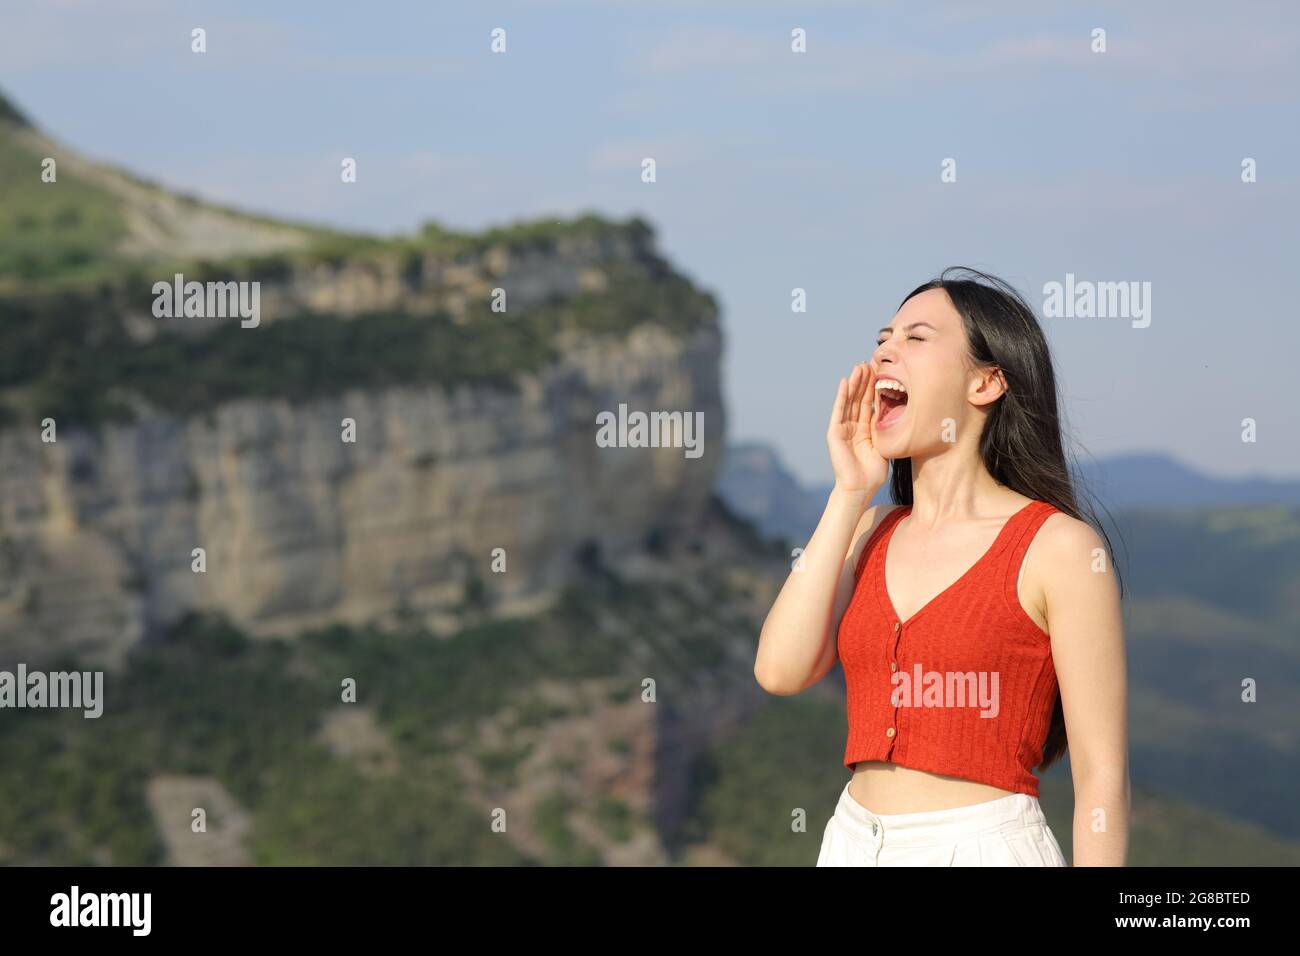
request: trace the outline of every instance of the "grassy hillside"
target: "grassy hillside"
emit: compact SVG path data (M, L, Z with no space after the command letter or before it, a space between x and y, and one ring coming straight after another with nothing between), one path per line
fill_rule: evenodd
M56 183L41 182L42 160L51 153L39 150L31 127L12 105L0 95L0 279L38 280L58 276L75 278L104 273L128 233L121 199L70 169L59 169Z
M744 670L734 655L757 625L731 610L723 574L704 572L690 585L636 585L599 568L599 562L551 611L529 619L480 623L446 639L416 629L395 633L337 626L301 635L296 641L249 640L217 618L191 618L133 655L126 673L107 677L102 718L87 720L80 711L14 710L0 724L5 773L0 775L0 864L155 865L165 861L165 844L146 797L150 781L167 774L213 776L253 818L246 842L251 862L264 865L591 863L600 858L576 821L592 818L612 844L625 843L650 826L611 794L599 789L574 796L552 791L529 800L538 849L531 853L492 832L484 805L471 803L465 760L473 763L489 788L490 803L518 811L528 784L515 774L518 763L553 722L581 715L586 706L574 689L548 699L542 687L574 688L597 679L608 681L607 699L638 709L658 706L641 702L642 679L652 673L663 687L689 687ZM326 720L351 706L362 706L373 715L399 772L377 777L319 740ZM340 703L341 679L356 680L357 705ZM503 733L507 746L491 742L487 720ZM619 753L625 744L612 731L603 745ZM63 660L48 669L77 669L75 660ZM571 779L573 768L557 765L556 772Z
M405 257L411 268L418 268L418 259L430 253L450 258L479 256L494 246L508 245L517 250L548 251L561 239L621 232L639 240L650 237L650 227L637 217L616 228L600 216L586 215L566 220L538 219L472 233L452 231L432 221L415 235L375 236L312 223L288 221L226 207L171 189L118 168L82 157L75 149L45 136L0 92L0 293L73 290L97 296L104 286L132 286L180 271L187 274L250 278L283 276L296 267ZM42 181L42 163L47 157L56 160L57 181Z
M1293 796L1300 777L1300 652L1295 625L1300 607L1300 514L1294 508L1240 507L1168 513L1124 512L1122 533L1130 551L1126 567L1133 590L1126 609L1130 684L1131 761L1134 782L1300 840L1300 808ZM1255 701L1242 700L1246 684L1253 684Z
M129 172L82 156L78 151L47 136L0 93L0 294L38 289L95 289L100 282L113 282L135 265L150 269L204 257L224 259L263 256L344 241L356 246L366 239L318 226L285 222L224 207L164 187ZM44 178L46 159L53 160L54 181Z

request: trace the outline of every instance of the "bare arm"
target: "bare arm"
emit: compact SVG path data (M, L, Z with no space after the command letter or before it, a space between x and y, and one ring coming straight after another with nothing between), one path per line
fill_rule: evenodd
M837 661L837 635L839 623L853 595L855 566L866 541L890 506L865 507L876 492L846 492L837 488L831 492L820 523L794 566L767 616L761 632L755 667L755 677L768 693L785 696L795 694L820 681Z
M1048 523L1060 523L1045 537L1041 576L1054 661L1066 724L1074 786L1073 857L1074 866L1125 866L1129 838L1130 788L1128 769L1126 672L1122 614L1115 576L1103 540L1089 524L1067 516L1053 515Z
M856 561L861 545L886 509L867 507L888 476L888 463L874 449L874 373L867 362L857 365L849 378L840 380L826 436L836 481L817 529L793 568L766 619L761 632L754 670L756 679L770 694L792 695L821 679L836 662L836 628L852 596Z

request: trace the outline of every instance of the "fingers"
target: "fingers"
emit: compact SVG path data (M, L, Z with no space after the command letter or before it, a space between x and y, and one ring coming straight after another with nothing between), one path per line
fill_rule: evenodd
M839 383L835 400L830 418L829 428L834 429L843 423L844 412L847 392L847 382L842 376Z
M873 368L867 362L864 390L865 394L858 422L870 435L874 423L877 403L874 387L875 373Z
M855 429L861 420L865 409L868 416L870 412L870 401L871 397L869 389L872 371L868 363L860 363L855 369L854 373L857 381L857 387L853 392L849 422Z
M867 424L873 411L874 397L870 391L874 381L874 374L869 363L859 363L852 371L849 377L840 379L830 421L831 428L848 424L856 427L860 424Z
M848 396L848 407L845 421L849 424L855 423L859 412L859 405L861 397L861 365L854 367L849 379Z

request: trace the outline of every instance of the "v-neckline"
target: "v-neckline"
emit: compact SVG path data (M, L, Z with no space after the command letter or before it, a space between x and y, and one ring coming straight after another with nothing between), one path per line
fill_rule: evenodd
M901 522L913 510L911 505L904 506L903 511L890 527L881 547L881 566L878 580L883 601L900 628L908 626L969 578L1000 549L1013 526L1030 509L1039 504L1039 500L1032 500L1006 520L989 548L958 578L928 601L905 620L899 614L889 593L887 579L887 569L889 546L894 533Z

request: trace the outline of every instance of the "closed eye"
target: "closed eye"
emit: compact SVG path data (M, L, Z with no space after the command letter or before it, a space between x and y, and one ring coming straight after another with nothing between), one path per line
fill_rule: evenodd
M922 337L911 335L907 337L909 341L910 340L925 341ZM878 338L876 341L877 346L881 345L885 340L882 338Z

